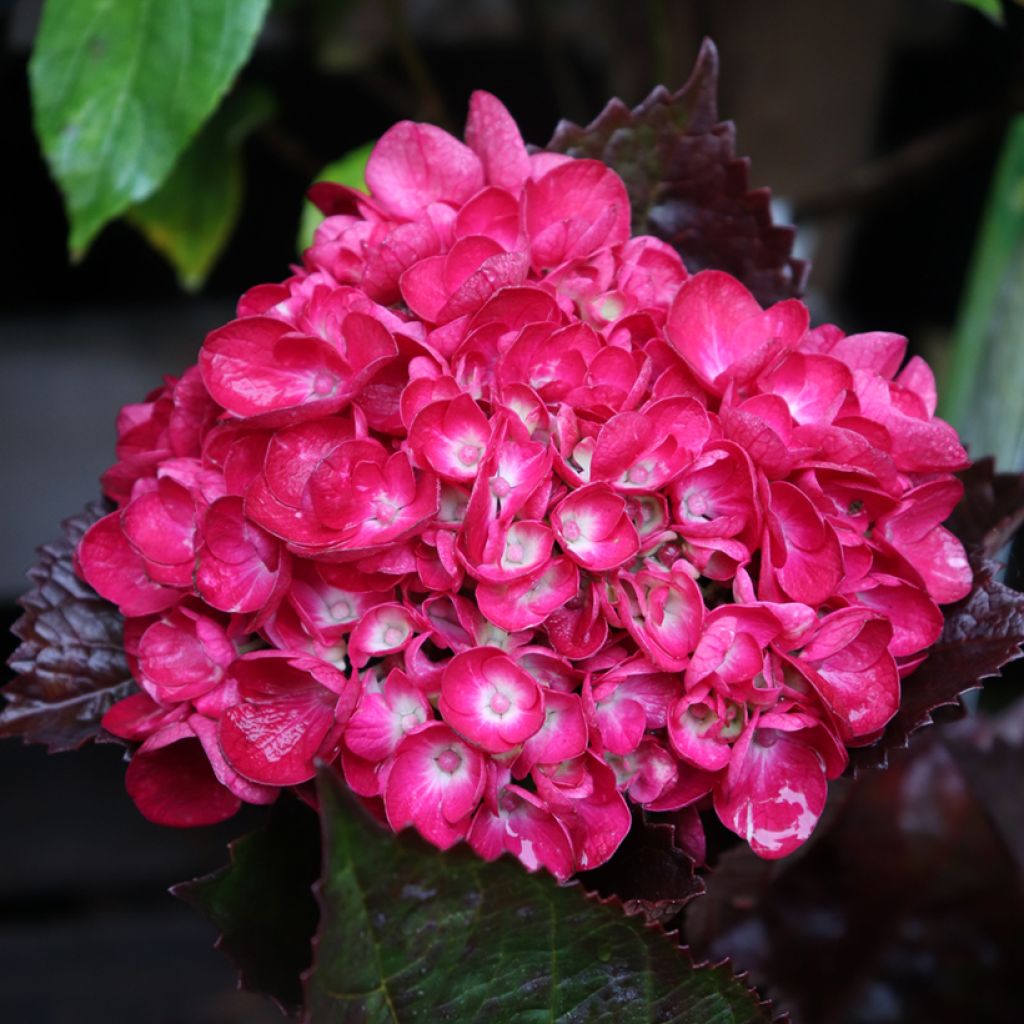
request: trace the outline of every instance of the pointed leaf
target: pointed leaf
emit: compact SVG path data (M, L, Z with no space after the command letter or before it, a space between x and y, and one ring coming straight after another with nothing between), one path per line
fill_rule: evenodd
M392 838L356 813L331 775L321 777L320 798L325 833L324 876L319 888L322 915L314 965L307 977L306 1020L312 1024L340 1024L347 1021L430 1022L578 1021L617 1022L672 1020L690 1022L771 1020L769 1011L727 967L696 967L672 936L634 916L626 916L619 904L586 897L578 887L560 887L546 874L529 874L512 861L484 862L462 847L442 855L407 834Z
M955 0L953 1L973 8L999 24L1003 24L1004 20L1002 5L1002 0Z
M945 608L945 624L942 633L923 664L904 680L899 711L887 725L881 738L871 746L851 751L850 764L855 771L886 766L888 750L906 745L912 733L933 721L932 713L941 707L961 707L960 694L979 686L984 679L997 675L1003 666L1021 657L1021 645L1024 641L1024 595L997 581L998 564L975 560L974 588L966 598Z
M104 225L132 205L152 195L168 175L181 151L214 109L248 57L267 10L269 0L176 0L172 3L141 0L47 0L29 69L36 131L53 174L63 192L71 226L69 246L73 256L81 256Z
M339 159L326 166L316 177L316 182L325 181L337 183L364 192L368 192L365 180L366 165L376 143L369 142L354 149ZM312 244L316 229L324 218L324 214L310 201L306 200L303 206L298 239L298 248L300 253Z
M1010 540L1024 521L1024 474L995 473L995 459L988 457L979 460L958 475L965 485L964 494L946 525L968 548L976 549L987 558L995 557Z
M1024 170L1024 116L1017 114L1009 121L971 261L950 353L941 382L939 414L956 428L970 452L993 454L1002 466L1024 466L1024 391L1018 385L1024 366L1019 338L1024 327L1024 292L1019 285L1024 269L1024 204L1021 187Z
M722 855L707 878L708 894L686 908L686 937L702 957L734 956L799 1021L846 1021L889 1020L909 1024L933 1024L937 1021L1000 1021L1018 1018L1024 948L1019 939L1024 906L1019 858L1024 851L1018 787L1014 783L1024 770L1022 705L997 720L975 717L929 732L907 750L893 751L889 771L866 773L831 794L829 818L797 856L766 863L741 843Z
M801 294L808 269L805 263L792 256L794 229L773 224L768 189L749 189L749 162L735 154L735 130L731 123L717 121L718 55L713 43L705 39L689 81L674 95L660 86L632 111L619 100L612 100L595 120L584 128L565 120L559 123L547 150L602 160L619 173L626 185L632 208L632 234L652 234L676 247L691 273L711 267L736 275L764 305Z
M705 891L704 881L695 874L695 862L677 846L675 833L677 828L671 823L652 820L645 812L634 816L633 827L612 858L599 868L581 875L580 881L586 891L619 898L626 912L642 911L648 920L668 926L689 902Z
M270 115L273 104L268 94L257 90L249 90L230 97L181 155L167 179L148 200L131 208L125 216L175 268L181 285L187 291L200 287L228 242L241 211L244 187L240 148L248 134Z
M27 742L45 743L52 752L74 749L91 739L108 738L99 724L108 707L134 690L123 647L123 619L115 606L104 600L73 572L73 552L88 527L111 510L106 502L94 502L80 514L63 522L63 537L39 549L39 563L28 572L34 587L18 601L25 611L12 629L22 642L8 661L17 678L3 689L8 702L0 714L0 737L21 737Z
M265 827L230 844L230 863L207 877L176 885L171 891L222 930L216 945L236 962L241 987L267 994L289 1014L299 1011L302 1000L301 973L309 966L312 955L310 945L319 914L311 889L320 869L319 831L315 812L295 798L284 798L276 804Z

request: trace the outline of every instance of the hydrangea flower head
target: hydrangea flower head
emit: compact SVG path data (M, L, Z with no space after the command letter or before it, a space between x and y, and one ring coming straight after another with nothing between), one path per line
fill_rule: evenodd
M953 429L935 417L934 377L899 336L811 326L805 305L789 299L764 310L739 280L713 269L691 276L674 249L652 237L630 237L630 207L623 181L601 162L527 151L512 117L492 95L473 95L464 142L433 126L402 122L380 138L365 172L370 194L322 182L311 193L326 215L294 276L246 292L234 320L208 334L195 366L119 417L118 461L103 480L118 509L91 527L77 551L81 575L126 615L125 643L141 690L107 712L106 728L139 744L128 773L128 789L148 818L173 825L209 823L309 781L320 761L339 765L352 790L396 830L411 825L441 849L463 839L487 859L506 853L562 879L608 860L629 830L632 804L664 813L708 805L762 857L783 857L809 838L850 747L872 742L899 707L900 686L942 629L941 606L967 594L972 576L962 546L942 525L961 493L954 473L969 461Z

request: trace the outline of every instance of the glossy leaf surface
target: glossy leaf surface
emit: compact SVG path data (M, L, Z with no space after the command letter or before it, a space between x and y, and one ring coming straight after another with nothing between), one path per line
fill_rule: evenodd
M216 107L251 51L270 0L176 0L172 3L141 0L47 0L31 62L30 73L36 132L53 174L63 193L70 223L69 251L79 258L107 222L153 194L164 181L187 143Z

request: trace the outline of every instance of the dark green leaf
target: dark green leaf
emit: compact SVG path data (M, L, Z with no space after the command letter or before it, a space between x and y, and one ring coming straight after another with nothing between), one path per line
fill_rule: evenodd
M222 931L216 945L236 961L242 987L270 995L289 1014L301 1009L302 995L301 973L310 965L312 940L319 913L311 890L320 870L320 844L316 813L290 795L278 801L265 828L230 844L230 863L210 876L175 886L171 891L194 907Z
M691 271L712 267L729 272L741 280L765 304L801 294L808 269L805 263L792 257L794 229L773 224L768 190L749 188L749 161L736 156L734 126L717 120L718 57L714 44L705 39L690 80L674 94L659 86L633 111L619 100L611 100L599 116L585 128L563 120L557 127L547 150L602 160L616 170L624 180L631 201L633 234L652 234L674 245Z
M79 258L107 222L152 195L166 178L184 147L213 111L249 55L270 0L47 0L30 67L36 131L52 172L63 192L71 228L69 244L72 255Z
M25 741L46 744L52 753L76 748L91 739L109 738L99 725L104 713L111 705L134 690L123 647L123 619L115 606L104 600L73 572L73 552L86 529L111 509L98 501L64 523L61 538L39 549L39 561L28 573L34 587L18 601L25 611L12 629L22 642L8 661L17 678L3 689L8 702L0 714L0 737L22 737Z
M770 1012L727 966L697 967L671 936L637 916L626 916L618 903L598 901L575 886L561 887L548 875L527 873L510 859L487 864L462 847L442 855L409 834L390 836L359 813L330 774L321 778L320 797L325 840L324 875L319 887L322 912L314 965L307 977L306 1020L312 1024L355 1022L489 1022L620 1022L678 1021L696 1024L770 1020Z
M191 142L157 192L144 202L130 209L126 217L175 267L182 287L191 290L200 287L228 241L241 211L244 186L240 148L245 139L272 111L272 99L262 91L246 90L228 98L217 113Z
M375 143L370 142L358 147L324 168L316 177L316 182L325 181L338 183L368 193L365 181L365 169ZM312 242L316 228L324 218L323 213L311 202L307 200L303 206L298 242L299 252L304 251Z

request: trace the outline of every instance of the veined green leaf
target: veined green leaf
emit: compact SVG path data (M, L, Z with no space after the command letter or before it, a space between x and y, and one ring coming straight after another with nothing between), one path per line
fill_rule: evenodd
M128 208L152 195L166 178L184 147L213 111L247 59L266 14L269 0L47 0L29 69L36 131L52 172L63 193L70 223L69 248L74 258L80 258L103 226Z
M463 847L442 854L407 833L394 837L371 823L344 794L331 774L320 781L320 803L324 834L324 871L320 885L321 918L313 966L306 976L306 1020L311 1024L446 1022L500 1024L546 1024L580 1022L628 1024L661 1020L702 1024L770 1021L771 1013L727 965L696 967L675 937L647 924L641 916L626 916L619 904L587 897L579 886L560 887L549 874L530 874L510 858L488 864Z
M241 211L244 189L244 177L240 150L246 136L271 114L273 103L269 94L255 89L228 98L217 113L188 146L161 187L149 199L128 210L126 217L173 265L183 288L193 290L201 286L229 239Z

